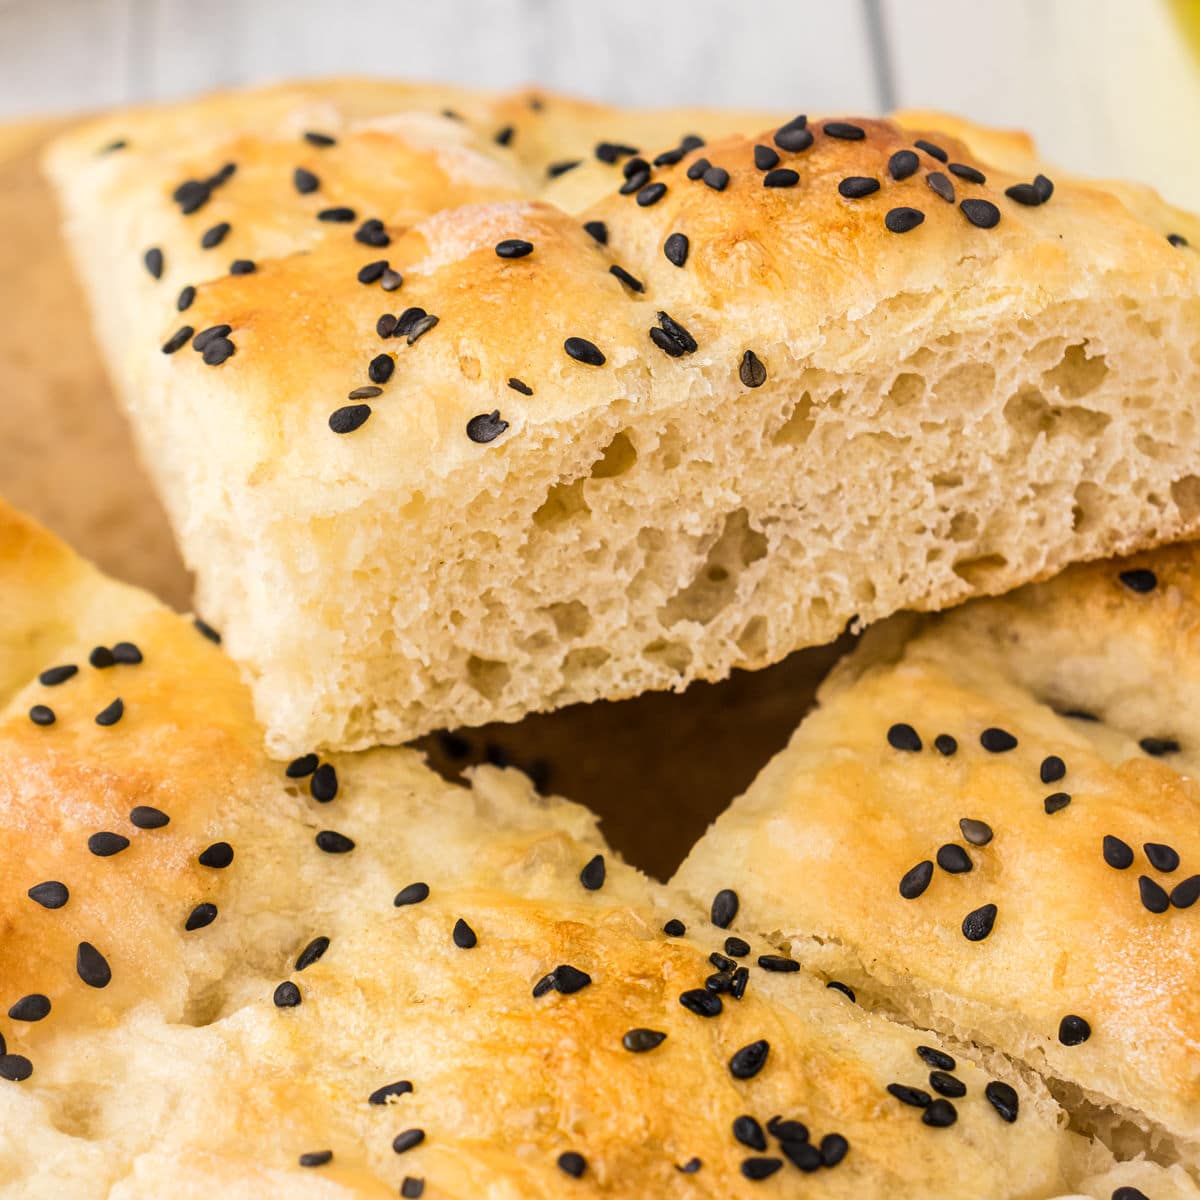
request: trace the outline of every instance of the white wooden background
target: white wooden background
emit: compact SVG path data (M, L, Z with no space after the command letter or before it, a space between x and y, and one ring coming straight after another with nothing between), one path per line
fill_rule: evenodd
M532 82L618 102L653 104L704 103L868 113L896 106L942 106L996 124L1034 131L1050 160L1074 171L1145 178L1175 202L1200 209L1200 62L1181 40L1172 12L1200 0L0 0L0 119L176 96L217 86L298 75L355 72L501 86Z

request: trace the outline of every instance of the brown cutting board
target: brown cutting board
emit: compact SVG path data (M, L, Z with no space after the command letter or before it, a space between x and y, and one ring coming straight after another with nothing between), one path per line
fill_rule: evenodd
M40 148L65 123L44 121L0 128L0 493L50 527L110 574L148 588L177 609L188 610L192 588L159 505L139 463L105 375L84 303L60 236L54 200L37 167ZM531 773L542 788L580 801L601 814L605 833L625 858L661 878L668 876L712 818L745 787L810 707L816 685L843 646L797 654L775 667L713 685L696 685L683 694L651 694L620 703L591 704L422 742L434 766L453 777L465 765L485 761L511 763Z

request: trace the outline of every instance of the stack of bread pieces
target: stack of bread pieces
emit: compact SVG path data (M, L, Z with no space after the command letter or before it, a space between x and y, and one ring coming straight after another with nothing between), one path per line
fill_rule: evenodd
M197 587L197 618L101 575L35 522L0 504L0 1198L744 1197L1180 1200L1200 1198L1200 782L1200 542L1200 398L1200 222L1134 185L1073 180L1045 167L1026 138L943 117L620 111L532 91L503 95L350 80L262 89L90 120L57 139L46 157L110 371ZM448 782L407 742L426 734L760 668L846 632L863 635L822 686L817 707L663 885L620 861L589 811L495 765Z

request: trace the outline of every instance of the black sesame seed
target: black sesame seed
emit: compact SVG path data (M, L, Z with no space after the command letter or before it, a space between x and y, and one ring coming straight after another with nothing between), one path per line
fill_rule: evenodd
M770 954L760 955L757 961L759 967L765 970L776 973L791 973L801 970L799 962L786 956Z
M97 669L105 669L115 665L116 660L110 648L102 645L93 648L89 655L89 665Z
M930 1087L940 1095L955 1099L965 1096L967 1091L966 1085L956 1077L941 1070L935 1070L930 1073L929 1079Z
M956 1061L952 1056L936 1048L925 1045L919 1045L916 1049L917 1055L929 1066L943 1072L950 1072L956 1070Z
M649 336L656 346L672 357L677 357L694 352L699 346L688 330L663 311L659 311L657 315L661 326L649 329Z
M51 707L43 704L34 704L29 710L28 714L31 722L38 726L47 727L53 725L56 720L56 715Z
M414 1089L412 1083L406 1080L401 1080L383 1086L372 1092L368 1098L368 1102L373 1105L386 1105L390 1097L403 1095L412 1093Z
M382 384L387 382L393 374L395 366L395 360L390 354L381 354L374 357L368 365L368 376L373 384Z
M58 686L78 673L78 667L73 664L65 664L43 670L38 677L38 681L44 686Z
M231 331L232 327L227 324L220 324L205 329L195 336L192 345L193 349L198 352L203 352L212 341L227 336Z
M729 989L730 996L737 1000L742 1000L749 982L749 969L745 966L739 966L734 970Z
M1085 1019L1076 1015L1068 1014L1062 1018L1059 1025L1058 1038L1063 1045L1070 1046L1077 1046L1087 1041L1091 1035L1091 1028L1089 1022Z
M626 1032L622 1038L622 1044L626 1050L635 1053L643 1053L654 1049L666 1039L667 1033L645 1028L635 1028Z
M739 365L739 377L743 385L749 388L758 388L766 382L767 374L765 366L753 351L746 350Z
M220 365L235 353L236 348L233 342L224 336L214 339L205 346L202 356L205 364L212 366Z
M737 964L733 959L719 952L714 952L709 955L709 962L716 967L718 971L727 972L732 972Z
M1000 219L1000 212L996 205L989 201L977 198L969 198L961 201L959 207L970 223L981 228L990 229L997 225Z
M579 1178L583 1176L587 1168L586 1159L579 1153L572 1151L567 1151L560 1154L557 1159L557 1165L566 1174L574 1178Z
M738 937L732 936L725 939L724 948L726 954L734 958L744 957L750 953L751 948L748 942Z
M321 1166L330 1162L333 1157L333 1150L325 1150L308 1152L302 1153L299 1157L298 1162L301 1167L311 1168Z
M230 866L234 858L234 848L226 841L217 841L210 845L198 855L198 861L201 865L211 869L224 869Z
M127 848L130 843L128 838L115 832L104 831L90 835L87 843L89 851L94 855L100 857L108 857L118 854Z
M42 994L35 993L24 996L13 1004L8 1011L8 1015L11 1019L26 1022L36 1022L45 1018L51 1010L51 1003L48 997Z
M959 822L960 829L965 840L972 845L983 846L990 843L994 835L992 828L987 823L980 820L969 818L962 818Z
M992 753L1001 753L1010 751L1018 745L1017 738L1003 729L993 727L989 727L980 734L980 744L986 750Z
M363 400L372 399L384 393L381 387L373 385L364 385L351 390L347 395L347 399L354 400Z
M753 1156L743 1160L740 1168L743 1176L752 1181L762 1181L773 1175L782 1168L783 1162L781 1158Z
M336 139L328 134L314 131L306 131L303 135L304 140L313 145L321 148L332 146L336 144Z
M823 125L823 132L828 136L843 140L863 140L866 136L865 131L860 126L845 122L829 122Z
M661 152L652 159L652 166L657 167L676 165L684 156L685 152L681 146L669 150Z
M314 753L310 753L301 756L291 761L284 772L288 778L303 778L312 774L319 764L318 756Z
M1039 206L1042 201L1033 185L1029 183L1018 183L1005 189L1005 195L1011 199L1023 205L1033 207Z
M1046 796L1043 801L1044 809L1047 815L1052 815L1067 807L1071 802L1072 798L1070 794L1063 792L1057 792Z
M555 989L556 981L554 973L550 972L539 979L535 984L532 990L532 995L535 999L539 998Z
M193 327L189 325L182 325L161 347L161 353L168 355L174 354L190 340L195 332Z
M989 903L969 913L964 918L961 926L964 937L969 941L978 942L986 939L992 933L998 910L995 904Z
M1148 1196L1138 1188L1131 1186L1123 1186L1114 1190L1111 1196L1110 1200L1151 1200Z
M32 1073L32 1065L29 1059L21 1055L15 1054L0 1053L0 1078L14 1082L20 1082L28 1078Z
M382 221L377 218L369 218L362 222L354 235L355 240L361 244L376 248L381 248L390 245L391 239L386 230Z
M311 171L301 167L294 168L292 179L295 190L301 194L309 194L317 190L320 185L319 178Z
M922 1108L927 1107L931 1102L931 1097L928 1093L921 1089L897 1083L887 1085L888 1093L905 1105Z
M504 146L510 145L515 133L515 127L510 124L503 127L494 135L494 142L499 145Z
M317 214L317 219L322 222L341 223L350 223L356 219L356 212L353 208L346 206L334 206L320 210Z
M797 1120L786 1119L778 1115L771 1118L767 1123L767 1131L773 1136L782 1141L804 1142L809 1140L809 1129L805 1124Z
M352 839L338 832L329 830L324 830L317 833L315 837L315 842L319 849L329 854L341 854L349 852L355 848L355 844Z
M299 988L294 982L287 981L280 983L273 991L273 1002L276 1007L283 1008L297 1007L301 1004L302 998Z
M681 937L685 935L686 931L686 927L682 921L672 918L665 923L662 931L670 937Z
M768 1147L765 1133L760 1123L752 1116L745 1114L735 1118L732 1123L732 1135L737 1142L753 1150L764 1151Z
M948 161L948 154L938 146L926 140L915 140L914 145L944 164Z
M143 262L146 269L155 279L161 279L165 267L163 252L159 247L151 247L144 252Z
M712 924L721 929L727 929L735 918L739 907L739 899L736 892L727 888L717 892L711 904L710 917Z
M212 182L193 179L187 179L172 191L172 198L180 207L182 215L191 215L205 205L211 198L213 187Z
M33 900L44 908L54 910L62 907L69 901L69 890L66 885L58 881L46 881L35 885L28 890L27 895Z
M969 873L973 868L973 862L965 850L959 845L950 843L941 846L937 852L936 859L938 866L945 871L952 874Z
M111 969L105 957L91 943L84 941L78 944L76 958L76 971L82 982L91 987L101 989L108 985L112 977Z
M117 139L105 145L98 153L102 154L106 154L118 151L127 147L129 143L124 139Z
M1138 880L1139 891L1142 904L1149 911L1157 914L1166 912L1169 906L1169 897L1164 888L1155 881L1142 874Z
M356 278L361 284L373 284L379 280L389 265L387 260L376 260L363 266L357 273Z
M710 166L703 174L702 179L706 186L718 191L723 191L728 185L730 177L728 171L720 167Z
M1139 740L1139 745L1145 753L1157 757L1179 752L1180 748L1179 742L1174 739L1157 737L1147 737Z
M590 890L599 890L604 884L606 876L606 866L604 856L597 853L581 870L579 878L584 888Z
M977 184L986 184L986 176L977 169L965 164L952 162L948 164L948 169L952 174L969 182Z
M637 148L619 143L601 142L596 145L594 152L597 159L608 164L616 163L620 158L638 154Z
M955 203L956 195L953 184L947 176L941 172L934 171L929 173L926 177L927 186L937 195L946 202Z
M852 1003L856 1003L856 994L854 990L843 982L835 980L831 980L826 983L826 988L840 992L848 998Z
M169 815L157 808L150 806L140 805L133 808L130 813L130 821L138 829L151 830L165 827L170 821Z
M469 420L466 426L466 432L469 439L480 444L485 444L494 440L506 431L509 427L509 423L501 418L497 408L489 413L476 415Z
M767 1060L769 1053L769 1043L764 1039L759 1039L742 1047L733 1054L729 1062L729 1070L734 1078L742 1080L753 1078L761 1071Z
M218 910L215 904L205 902L197 905L190 913L185 922L185 930L192 931L206 927L214 922L218 914Z
M929 860L924 860L906 872L899 883L899 890L902 897L908 900L916 899L927 889L931 881L933 872L933 863Z
M777 166L780 160L778 153L771 147L759 144L754 147L753 154L754 166L761 171L768 171Z
M689 1011L704 1017L714 1017L720 1014L723 1007L720 996L703 988L689 990L682 993L679 998L680 1004Z
M397 893L394 899L394 906L399 907L420 903L428 898L430 891L428 884L421 882L415 882L404 887Z
M919 169L920 161L917 155L912 150L901 150L892 154L888 163L888 170L894 180L901 181L910 177Z
M1187 909L1194 905L1200 897L1200 875L1193 875L1180 883L1173 889L1170 895L1171 904L1178 909Z
M1153 591L1157 585L1157 575L1150 569L1132 569L1119 573L1118 578L1122 584L1134 592L1144 594Z
M576 993L591 984L592 978L589 974L569 964L561 964L553 971L554 981L554 986L561 994L568 995Z
M531 254L534 248L532 243L521 239L512 238L503 240L495 245L495 252L498 257L505 259L519 259Z
M1102 852L1104 860L1109 866L1119 870L1124 870L1131 866L1134 860L1134 850L1122 840L1112 835L1105 835L1102 844Z
M682 268L686 262L689 250L689 240L686 235L677 232L668 236L663 245L663 254L674 266Z
M517 377L510 377L507 382L508 387L521 394L528 396L533 395L533 389Z
M380 281L380 285L381 289L387 292L391 292L400 288L403 282L403 276L397 271L389 267L383 272Z
M303 971L321 958L331 944L328 936L318 936L308 943L295 960L295 971Z
M402 1132L393 1139L392 1147L395 1153L400 1154L408 1151L425 1141L425 1134L423 1130L418 1128L413 1128Z
M1042 783L1049 784L1061 780L1066 775L1066 767L1064 761L1058 756L1052 755L1047 757L1042 761L1039 772Z
M609 272L623 284L628 287L635 293L642 293L646 290L644 284L629 272L619 265L614 264L609 267Z
M850 176L841 180L838 186L839 195L848 199L856 199L865 197L879 191L880 187L879 181L871 177L857 176Z
M547 165L547 174L548 178L553 179L557 178L581 165L583 160L577 159L558 161Z
M425 1183L423 1178L410 1176L406 1176L401 1184L400 1193L402 1200L419 1200L424 1195Z
M1001 1081L990 1081L985 1088L985 1096L1002 1119L1008 1123L1014 1123L1017 1119L1019 1111L1019 1098L1017 1092L1008 1084Z
M807 116L802 114L794 118L776 130L773 141L781 149L791 152L801 152L809 148L813 143L813 134L807 127Z
M115 663L123 665L139 665L143 660L143 656L139 648L131 642L124 641L114 644L111 650Z
M915 729L910 724L898 723L892 725L887 732L887 742L895 749L911 752L920 752L922 748L922 741Z
M198 617L193 617L192 622L193 626L201 636L215 644L220 645L222 640L220 633L207 623Z
M231 230L231 225L227 222L220 222L204 232L200 240L201 247L205 249L215 248L222 242Z
M602 221L598 220L592 220L584 223L583 228L596 242L602 245L606 245L608 241L608 232L606 224Z
M891 233L902 234L908 232L920 225L925 219L924 213L914 208L901 206L892 209L885 215L885 226Z
M773 188L786 188L796 186L800 180L798 172L789 168L777 168L769 171L763 178L763 186Z
M828 1168L836 1167L846 1156L850 1149L848 1141L843 1135L836 1133L831 1133L824 1136L821 1140L819 1149L823 1165Z
M957 1121L957 1109L949 1100L939 1098L932 1101L922 1114L922 1123L932 1127L950 1127Z
M636 197L637 204L642 207L650 206L658 202L667 192L667 185L660 182L645 185L638 191Z
M1187 247L1189 243L1186 237L1177 233L1171 233L1167 235L1167 239L1170 245L1179 248Z
M795 1140L788 1138L782 1138L780 1145L780 1150L797 1168L806 1173L811 1173L820 1169L823 1163L820 1151L806 1140Z
M711 165L707 158L701 157L690 164L686 171L686 175L689 180L695 181L700 180Z
M594 366L602 366L606 360L605 356L593 342L580 337L568 337L564 343L564 349L569 357L584 364Z
M379 337L384 338L392 336L395 332L399 322L397 317L392 314L385 313L380 316L376 323L376 332Z
M341 407L333 412L328 419L329 429L338 434L344 434L352 432L361 427L370 416L372 411L368 404L354 404Z

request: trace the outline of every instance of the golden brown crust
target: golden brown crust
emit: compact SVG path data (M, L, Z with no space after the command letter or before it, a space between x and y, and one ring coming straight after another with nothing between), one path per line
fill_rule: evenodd
M1200 907L1149 911L1138 880L1150 880L1153 907L1200 870L1200 795L1193 774L1200 742L1196 643L1200 635L1200 550L1194 542L1119 561L1073 567L1057 579L923 621L885 623L824 684L818 708L742 799L718 820L682 868L678 881L698 894L735 860L747 927L781 931L802 958L812 937L828 970L846 969L891 1008L997 1047L1173 1141L1170 1152L1195 1166L1200 1145L1200 999L1190 982L1200 962ZM949 843L966 851L973 868L963 875L935 869L927 891L912 900L900 895L901 877ZM991 934L977 943L964 938L963 918L988 903L998 906ZM1092 1036L1082 1045L1063 1045L1058 1026L1070 1014L1089 1021ZM1106 836L1132 848L1131 866L1115 870L1102 853ZM985 822L995 836L984 845L970 845L959 823L964 818ZM900 723L917 730L920 752L895 748L889 730ZM1011 733L1016 748L990 751L980 743L988 729ZM1180 860L1151 864L1145 845L1168 845ZM934 746L938 735L951 735L958 745L948 757Z

